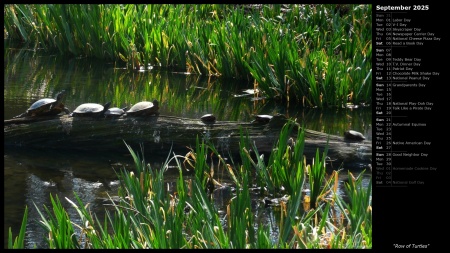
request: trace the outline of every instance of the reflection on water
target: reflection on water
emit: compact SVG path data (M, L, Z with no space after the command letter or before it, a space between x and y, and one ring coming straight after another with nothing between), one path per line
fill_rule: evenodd
M82 103L89 102L102 103L112 100L113 106L126 107L143 100L158 99L161 103L161 114L183 117L198 118L202 115L213 112L219 120L230 120L251 121L253 114L269 114L282 113L295 118L307 128L341 136L345 130L352 129L362 132L368 140L372 140L372 115L371 108L328 110L305 109L294 104L285 107L275 102L262 99L252 99L254 95L240 96L246 88L252 88L254 84L245 84L230 80L211 79L190 75L182 75L155 70L140 72L135 72L119 68L113 63L102 63L80 59L66 59L47 56L39 56L30 51L6 51L5 58L4 103L4 119L9 119L23 112L37 99L54 96L57 92L64 89L69 91L65 103L68 108L72 110ZM50 208L50 195L57 196L76 223L76 212L64 198L75 200L74 191L85 204L90 203L90 208L101 216L107 194L116 195L118 186L116 171L122 168L129 168L133 161L128 153L112 153L95 150L87 153L69 152L63 150L14 148L7 146L4 155L4 245L6 245L9 226L14 236L18 235L25 206L29 208L29 223L27 229L27 248L44 246L42 230L39 225L40 218L34 206L42 209L44 205ZM222 211L231 195L228 187L215 192L215 204ZM273 222L278 216L270 209L257 209L255 216L264 223ZM160 168L167 157L153 156L147 153L145 158L155 168ZM178 174L175 170L172 176L170 172L166 177L169 185L173 184L174 179ZM255 195L253 206L258 207L258 199ZM342 171L340 180L344 181L346 172ZM226 183L228 179L222 175L221 182ZM156 141L159 135L156 131L154 137ZM227 145L225 137L223 145ZM341 186L340 193L344 194Z
M74 191L84 204L89 204L89 208L98 215L100 221L103 220L105 208L110 209L104 204L109 204L108 195L116 197L119 184L116 174L120 169L129 168L132 162L129 156L120 157L104 156L96 154L65 154L61 152L55 152L51 155L34 150L15 150L6 152L4 156L5 164L4 174L5 178L5 204L4 208L5 216L4 230L5 234L4 242L6 246L8 229L12 228L13 235L17 235L20 227L25 205L29 207L26 248L41 248L46 246L44 238L44 230L39 226L40 217L34 206L35 205L42 211L44 206L51 207L50 194L54 199L57 195L63 206L67 210L72 221L76 224L80 224L79 216L75 210L65 198L76 201ZM261 197L254 191L252 199L252 207L255 211L256 224L270 224L271 233L277 234L277 224L280 215L272 208L266 208L261 203ZM223 217L226 213L226 207L233 194L231 181L222 170L216 173L219 182L226 186L214 192L214 202ZM165 177L170 191L176 189L175 181L178 173L175 168L168 170ZM341 171L339 179L338 195L345 196L343 184L347 179L347 172ZM152 168L160 168L165 158L154 158L154 162L149 159ZM367 186L370 177L370 173L365 173L364 185Z

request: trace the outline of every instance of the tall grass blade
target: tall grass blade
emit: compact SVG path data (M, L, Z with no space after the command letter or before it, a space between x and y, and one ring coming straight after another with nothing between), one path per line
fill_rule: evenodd
M23 217L19 234L14 240L14 242L13 244L12 233L11 228L9 228L8 241L8 248L11 249L24 249L25 247L24 243L25 239L26 226L28 219L28 208L29 207L25 206L24 216Z

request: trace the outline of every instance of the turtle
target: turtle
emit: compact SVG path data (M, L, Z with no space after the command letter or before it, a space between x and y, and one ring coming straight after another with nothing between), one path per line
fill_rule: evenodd
M105 111L104 116L107 117L113 118L114 117L119 117L125 114L126 112L127 107L121 108L116 107L112 107Z
M64 113L70 114L70 112L68 108L62 103L64 99L66 94L66 90L62 90L62 91L58 93L55 99L51 98L44 98L37 101L32 104L27 110L27 111L19 115L14 117L15 118L19 118L27 116L31 116L32 117L37 116L41 116L56 115L61 113L62 112L66 112Z
M254 117L255 119L250 123L266 124L270 122L272 123L270 124L277 123L285 123L287 119L285 115L277 113L277 114L273 116L271 115L254 115Z
M105 112L109 109L111 102L107 102L107 103L103 105L95 103L85 103L78 106L70 115L70 116L75 117L85 117L83 116L92 117L98 117L103 116Z
M127 112L127 116L141 116L154 115L159 114L158 109L159 111L159 103L155 98L152 102L145 101L139 102L131 107Z
M254 120L250 122L253 123L259 123L264 124L269 123L269 121L274 117L271 115L254 115Z
M207 114L203 115L200 119L203 121L201 122L208 123L215 123L216 119L216 117L212 114Z
M365 138L363 134L359 132L353 130L349 130L344 132L344 138L348 140L356 140L360 141L361 140L365 140Z

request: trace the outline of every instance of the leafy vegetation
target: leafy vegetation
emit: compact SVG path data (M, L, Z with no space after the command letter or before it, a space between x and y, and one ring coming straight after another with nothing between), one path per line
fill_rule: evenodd
M204 5L144 5L138 4L120 5L98 4L94 5L64 4L25 5L10 4L4 6L4 30L5 38L22 43L24 47L75 57L92 57L105 60L124 61L129 69L145 69L151 66L166 68L173 71L194 73L199 75L246 80L254 84L255 90L261 92L260 96L311 107L344 107L347 103L358 104L371 104L372 5L340 5L336 4L318 5L218 5L212 4Z
M50 248L74 248L95 249L118 248L122 249L135 248L156 248L163 249L190 248L194 249L215 248L372 248L372 227L371 186L363 187L361 174L356 179L351 173L345 188L350 201L346 203L337 192L337 176L340 171L335 171L329 176L322 172L324 155L320 156L318 149L314 164L306 164L302 151L304 143L304 131L293 122L288 122L281 131L281 137L274 148L278 152L273 152L267 163L258 155L256 162L254 156L247 153L250 147L244 133L241 136L243 164L226 163L211 144L198 141L195 149L183 157L176 155L169 159L159 169L151 168L149 164L127 145L136 165L133 171L121 170L118 174L121 184L117 198L110 197L110 203L114 208L114 213L107 210L105 220L101 221L87 209L88 205L76 197L76 202L66 198L81 218L79 223L72 222L67 211L63 208L59 199L51 197L52 208L44 207L45 213L38 210L41 217L40 223L48 234L44 235ZM214 191L222 187L233 187L235 192L227 205L225 213L221 214L212 201ZM168 191L164 181L164 174L171 160L176 162L179 174L174 191ZM269 224L259 223L255 214L258 210L271 208L278 217L276 234ZM25 225L28 221L26 209L20 233L13 243L10 232L8 248L23 248L25 237ZM229 186L220 183L213 173L220 166L225 167L234 183ZM252 204L251 191L255 187L260 187L259 197L264 198L256 207ZM286 137L297 128L297 137L286 145ZM193 176L185 175L187 167L194 170Z
M203 101L199 106L212 106L222 113L227 106L217 93L212 92L220 79L252 85L255 96L307 107L344 107L350 104L371 104L371 33L371 5L166 5L83 5L79 4L65 5L54 4L34 5L4 4L4 36L8 41L29 49L20 54L30 58L31 65L41 61L33 53L55 54L76 59L90 58L105 62L114 61L114 67L124 64L128 70L120 71L110 66L104 69L97 66L73 66L74 71L114 71L107 80L83 79L83 89L77 91L70 107L86 101L113 101L116 106L132 104L145 98L165 98L174 109L190 110L192 100ZM303 155L304 133L298 124L291 122L283 127L278 142L267 160L241 132L240 164L224 160L214 146L197 140L196 147L183 157L175 155L159 168L152 168L135 151L128 147L136 165L133 171L121 170L118 174L121 186L116 196L109 198L113 211L105 210L105 219L100 221L76 195L75 200L66 199L78 213L80 222L74 222L57 197L50 196L51 206L38 211L41 217L40 224L47 234L43 235L49 248L121 248L372 248L372 229L371 184L363 186L361 174L355 178L351 172L344 188L350 201L345 201L337 192L339 170L327 175L325 164L326 150L317 153L310 165ZM61 90L72 72L68 71L61 75L53 74L58 65L55 60L52 69L35 69L33 82L24 82L23 89L51 93L48 86L41 84L55 83L54 90ZM14 240L10 229L8 248L24 248L29 211L26 207L19 235ZM224 212L213 205L214 192L225 188L233 192ZM164 181L165 171L173 160L177 165L179 176L174 190L169 190ZM277 218L274 225L260 222L256 213L271 209ZM346 129L350 119L336 114L331 128ZM5 62L5 74L25 78L16 74L15 55ZM160 76L188 72L183 81L171 83ZM224 168L233 183L228 185L220 181L216 174L218 168ZM205 76L208 80L207 86L182 92L189 86ZM244 109L250 115L253 108L236 107L231 118L237 119ZM165 71L153 75L138 75L149 68ZM256 191L260 200L256 206L252 202ZM5 96L12 96L23 91L18 88ZM14 55L5 45L5 55ZM297 138L291 138L292 131L297 131ZM187 176L186 167L195 172ZM91 90L97 90L93 99Z

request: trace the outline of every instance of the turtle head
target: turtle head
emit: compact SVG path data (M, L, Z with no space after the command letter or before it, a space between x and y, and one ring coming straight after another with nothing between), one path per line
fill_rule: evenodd
M58 101L62 101L64 98L66 94L66 92L67 91L63 90L57 94L56 99Z
M105 112L110 108L111 102L108 102L104 104L103 107L104 107L103 112Z
M278 113L277 114L273 116L271 120L269 121L269 125L272 126L283 126L288 120L288 119L285 115Z
M272 117L271 121L287 122L285 121L287 121L287 117L283 114L278 113Z
M153 106L159 107L159 103L157 99L155 99L151 102L155 105Z

